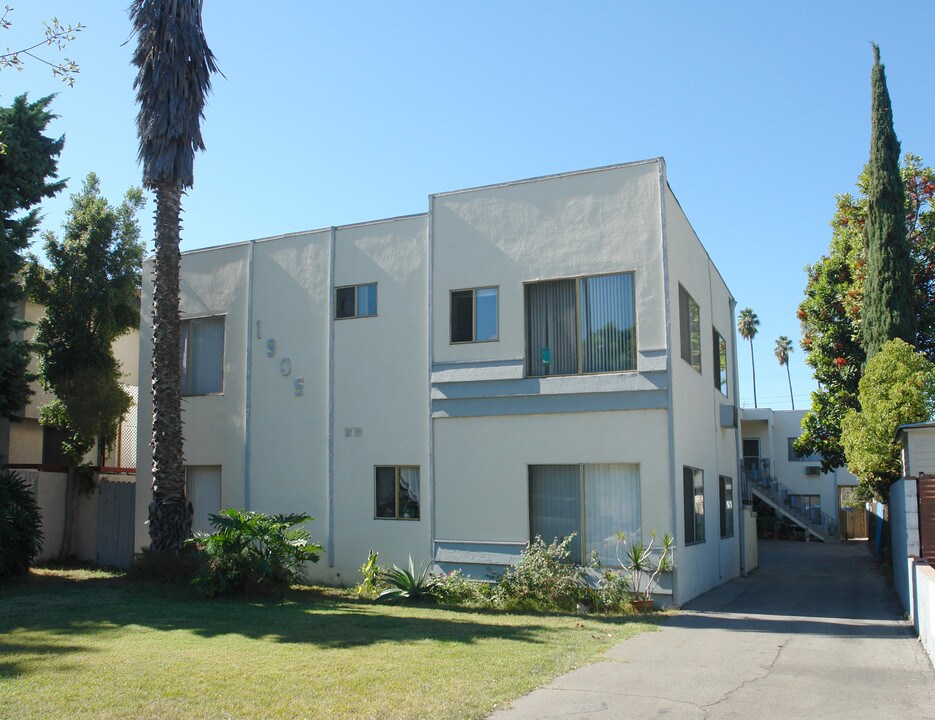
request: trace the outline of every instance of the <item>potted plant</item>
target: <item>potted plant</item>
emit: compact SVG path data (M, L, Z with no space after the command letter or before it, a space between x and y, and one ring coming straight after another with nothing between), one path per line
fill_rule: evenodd
M616 553L618 561L624 571L629 572L632 591L631 605L640 612L651 611L653 607L653 592L657 586L660 575L665 572L671 572L674 567L674 539L668 533L664 535L658 557L654 553L654 546L656 542L656 531L652 529L650 542L646 545L641 542L630 544L623 533L618 533ZM621 546L624 551L621 556Z

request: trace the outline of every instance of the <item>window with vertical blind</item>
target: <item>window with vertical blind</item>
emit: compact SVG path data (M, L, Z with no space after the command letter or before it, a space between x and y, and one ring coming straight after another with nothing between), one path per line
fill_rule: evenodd
M215 531L209 520L210 515L217 515L221 509L221 466L187 466L185 470L186 494L193 508L192 530L198 533L209 534Z
M595 550L603 565L616 565L617 532L622 532L630 539L640 537L640 509L639 466L635 464L587 464L583 465L529 465L529 485L530 539L541 536L547 544L575 533L571 548L571 561L581 564Z
M207 317L181 320L180 327L181 395L201 395L222 393L223 387L225 316Z
M616 274L528 283L525 287L526 317L526 373L532 377L636 370L636 321L633 273Z

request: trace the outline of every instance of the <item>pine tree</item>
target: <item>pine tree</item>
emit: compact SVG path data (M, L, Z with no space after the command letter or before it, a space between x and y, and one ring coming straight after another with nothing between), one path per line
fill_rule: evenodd
M884 67L880 62L879 47L873 44L874 64L871 75L872 103L870 160L868 170L867 262L864 289L864 303L861 319L864 347L868 360L889 340L899 338L911 343L915 341L915 317L912 300L913 292L912 266L906 232L904 185L900 173L899 160L900 146L893 128L892 108L887 88Z

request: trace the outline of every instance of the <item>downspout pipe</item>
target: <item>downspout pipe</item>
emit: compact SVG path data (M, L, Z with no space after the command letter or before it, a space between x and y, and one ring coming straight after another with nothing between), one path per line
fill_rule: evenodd
M739 404L739 378L736 343L736 334L734 333L731 340L732 389L734 413L736 419L735 438L736 476L739 480L735 494L735 506L741 510L738 514L739 528L739 540L740 574L746 578L748 571L746 566L745 507L742 489L743 483L743 470L741 446L741 410ZM732 328L736 327L735 323L736 305L736 299L730 298L730 311ZM741 497L741 503L736 503L736 497Z
M328 444L327 457L327 523L328 531L326 552L330 569L335 567L334 549L335 545L334 516L334 425L335 419L334 384L334 340L335 294L334 290L335 270L336 227L332 226L330 230L329 252L328 317L327 359L328 394L327 405L327 440Z
M661 157L657 159L659 171L659 180L660 236L661 242L665 322L667 417L669 450L668 455L670 490L670 499L672 536L676 538L682 537L682 546L684 547L683 533L678 530L678 514L677 509L678 493L675 452L674 404L672 342L672 334L671 329L672 317L667 234L667 216L665 198L667 185L665 162ZM672 573L672 604L677 606L679 596L678 591L678 572L677 567Z
M245 353L246 362L244 404L244 466L243 470L244 484L244 509L249 511L251 507L251 442L252 422L251 409L252 395L252 367L253 341L253 290L254 284L255 240L250 240L248 253L246 330L245 335L246 344ZM258 327L256 333L260 338L260 332Z

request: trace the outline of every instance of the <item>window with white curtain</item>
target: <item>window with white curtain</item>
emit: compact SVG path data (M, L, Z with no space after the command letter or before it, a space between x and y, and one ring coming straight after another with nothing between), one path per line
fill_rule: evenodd
M183 320L180 325L181 395L201 395L221 393L223 388L225 322L224 315Z
M526 316L526 370L528 377L625 371L636 369L636 322L633 272L530 283L525 285Z
M420 515L420 497L419 466L375 466L375 518L381 518L419 520Z
M575 533L570 549L572 562L581 563L595 551L603 565L616 565L617 532L622 532L630 540L640 537L639 465L634 464L585 464L581 465L529 465L530 538L541 537L547 544Z
M187 466L185 470L186 490L187 497L193 506L193 514L192 531L199 533L209 534L215 531L209 520L210 515L217 515L221 509L221 466Z

